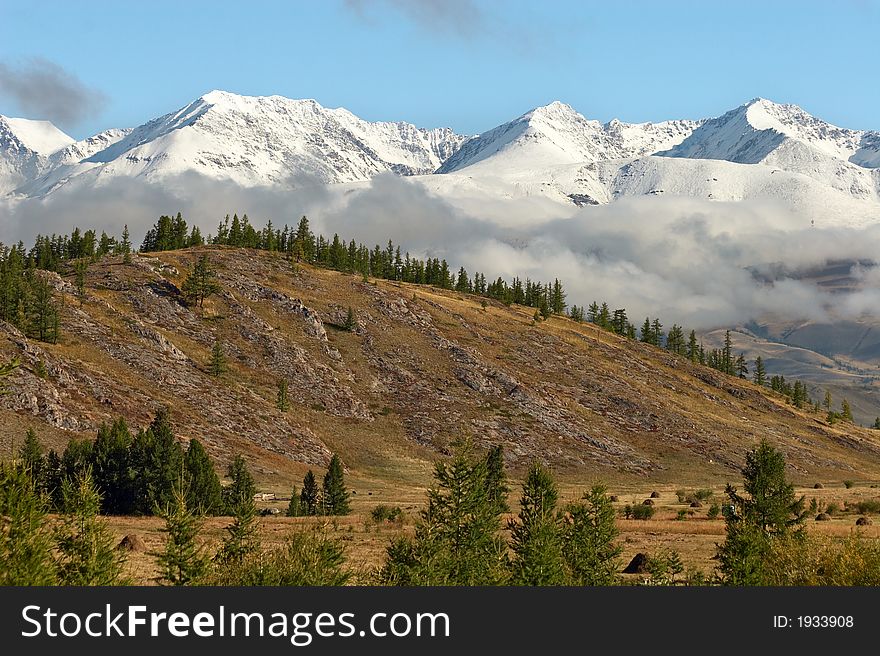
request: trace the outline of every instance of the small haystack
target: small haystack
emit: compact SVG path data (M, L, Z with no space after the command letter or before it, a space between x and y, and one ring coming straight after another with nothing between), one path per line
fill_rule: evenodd
M139 536L135 534L128 534L120 541L116 548L117 551L143 552L147 549L145 544Z
M648 556L644 553L639 552L635 555L627 566L622 572L626 574L643 574L647 572Z

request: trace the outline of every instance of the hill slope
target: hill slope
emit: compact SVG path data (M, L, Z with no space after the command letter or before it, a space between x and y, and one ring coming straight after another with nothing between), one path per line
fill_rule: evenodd
M120 415L136 426L146 425L158 405L169 404L180 437L202 439L211 453L225 463L236 452L246 453L260 479L288 482L306 466L321 466L335 450L361 476L414 485L426 483L431 461L462 435L472 435L479 445L503 443L511 466L521 469L536 459L549 462L563 477L586 481L592 477L677 482L732 479L746 449L765 436L785 450L794 476L880 478L880 440L875 432L848 426L831 428L750 384L692 364L679 357L559 317L535 324L527 308L481 305L481 299L427 287L380 281L370 282L335 272L296 265L269 253L212 247L135 257L132 266L110 258L89 267L86 300L80 307L69 277L46 274L65 301L61 343L53 345L30 341L6 324L0 324L0 360L18 356L24 365L10 378L10 394L0 397L0 431L4 452L32 425L49 445L62 446L71 436L93 436L96 425ZM208 252L217 266L224 292L207 301L203 313L180 303L179 287L200 252ZM224 345L231 371L219 379L209 375L207 364L215 338ZM293 409L284 415L275 408L276 388L282 376L289 380ZM354 333L339 328L350 305L359 319Z

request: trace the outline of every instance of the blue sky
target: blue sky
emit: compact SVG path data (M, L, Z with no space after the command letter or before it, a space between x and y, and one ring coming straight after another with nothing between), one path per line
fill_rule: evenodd
M638 121L715 116L755 96L798 104L817 116L849 128L880 129L880 91L875 44L880 33L880 0L825 2L752 1L730 2L626 2L435 0L322 0L229 2L190 0L137 2L0 0L0 72L13 77L29 66L61 66L68 82L87 95L81 112L62 113L66 130L78 138L108 127L132 126L178 108L214 87L245 94L314 98L326 106L343 106L368 120L406 120L428 128L446 125L465 133L481 132L537 106L559 98L590 118ZM0 114L31 116L14 94L0 84ZM54 92L41 90L33 103Z

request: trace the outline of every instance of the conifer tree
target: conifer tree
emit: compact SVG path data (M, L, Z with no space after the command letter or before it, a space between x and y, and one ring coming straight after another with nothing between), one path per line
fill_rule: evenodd
M99 428L96 440L92 449L91 461L93 478L96 486L101 492L101 502L102 512L106 514L130 514L136 511L135 502L136 474L141 473L134 470L131 459L132 438L124 419L120 418L110 425L102 424Z
M288 507L286 512L286 516L291 517L297 517L301 515L300 503L300 499L299 495L295 486L292 489L291 496Z
M233 521L225 527L227 533L215 558L218 562L226 564L231 563L240 563L245 557L259 550L259 543L256 507L253 496L239 498L233 507Z
M511 549L514 555L510 564L511 574L510 583L514 585L547 586L563 585L567 582L559 519L557 513L558 491L550 473L537 463L529 469L523 488L518 519L508 521L511 537Z
M187 505L201 515L215 515L220 513L223 509L222 487L211 458L198 439L192 438L189 443L184 460L186 476Z
M88 261L84 258L77 261L74 265L76 294L79 301L81 307L86 297L85 285L88 268Z
M30 475L24 470L7 463L0 463L0 564L0 586L15 586L53 585L57 582L55 566L52 556L52 539L47 527L47 518L44 500L38 492Z
M289 410L290 406L288 395L288 383L286 379L282 379L279 381L276 401L276 406L279 411L286 412Z
M134 474L134 495L133 506L136 513L149 515L172 505L175 486L180 484L181 473L184 468L184 453L172 430L169 409L164 407L159 409L153 421L148 429L139 433L132 443L130 451L130 461Z
M95 485L90 470L85 470L74 480L65 477L62 486L65 514L61 525L56 531L55 539L58 551L57 566L60 585L87 586L105 586L121 584L124 558L114 547L113 536L105 522L98 517L101 506L101 497Z
M20 448L18 454L18 465L28 473L38 490L40 489L43 478L43 460L42 447L33 428L27 430L24 442Z
M700 349L698 345L695 331L691 330L689 336L686 354L687 358L692 362L697 362L699 359Z
M755 363L755 367L753 377L754 382L758 385L765 386L766 382L766 371L764 365L763 360L761 356L757 356Z
M217 280L217 275L207 254L202 254L190 274L183 283L181 290L187 301L203 307L204 301L211 296L220 292L221 288Z
M504 465L503 447L499 445L492 446L486 456L486 479L487 493L491 502L497 505L499 513L505 513L509 511L508 500L509 488L507 484Z
M186 499L187 495L184 484L179 481L172 490L171 501L159 512L165 523L162 530L166 535L164 550L156 554L161 575L159 580L175 586L194 584L207 573L209 560L205 552L204 545L199 544L201 529L201 521L188 506Z
M304 478L299 502L300 512L304 515L313 516L319 514L319 488L313 472L310 468Z
M125 224L122 235L122 240L119 246L120 251L123 255L123 264L130 265L132 261L131 250L132 252L132 247L129 230L127 224Z
M562 550L569 576L574 585L608 586L616 583L619 566L618 559L622 548L615 543L618 533L615 522L615 512L604 485L595 484L589 492L584 494L580 502L570 504L566 510L567 518L563 525L563 545Z
M805 515L804 498L796 499L794 492L794 486L786 481L784 456L764 439L756 448L748 452L743 470L744 489L748 496L741 495L729 484L726 491L729 501L729 509L725 512L726 526L726 540L718 549L719 569L725 583L732 585L760 585L764 583L764 563L772 540L794 534L800 536Z
M342 463L338 455L334 453L329 463L328 470L322 480L322 503L324 514L333 516L350 514L349 493L346 489L344 481L344 473Z
M501 522L498 505L486 492L487 467L485 458L473 458L471 445L466 443L458 448L451 461L437 463L434 472L436 486L428 492L428 506L421 512L414 538L396 538L388 548L385 564L380 573L380 581L392 585L489 585L503 583L507 576L505 545L498 534Z
M850 405L847 399L843 399L841 405L841 420L847 421L851 423L854 421Z
M873 425L872 428L876 429L880 429L880 417L876 417Z
M223 489L223 497L225 509L228 514L233 514L237 506L248 499L252 501L256 493L256 487L251 474L243 457L240 454L235 456L228 469L227 475L231 480L230 484Z
M355 316L354 311L350 305L348 308L346 317L343 324L343 327L346 331L353 332L357 329L357 320Z
M219 377L223 375L227 370L227 366L225 354L223 347L219 339L214 342L211 353L211 359L209 365L209 371L212 376Z
M831 412L832 408L832 396L829 390L826 390L823 401L823 406L827 411Z

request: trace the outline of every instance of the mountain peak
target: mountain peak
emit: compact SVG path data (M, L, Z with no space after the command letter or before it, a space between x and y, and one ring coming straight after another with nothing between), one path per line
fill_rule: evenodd
M49 121L7 117L0 114L0 123L5 124L6 129L26 148L40 155L48 156L75 142L73 138L62 131Z

